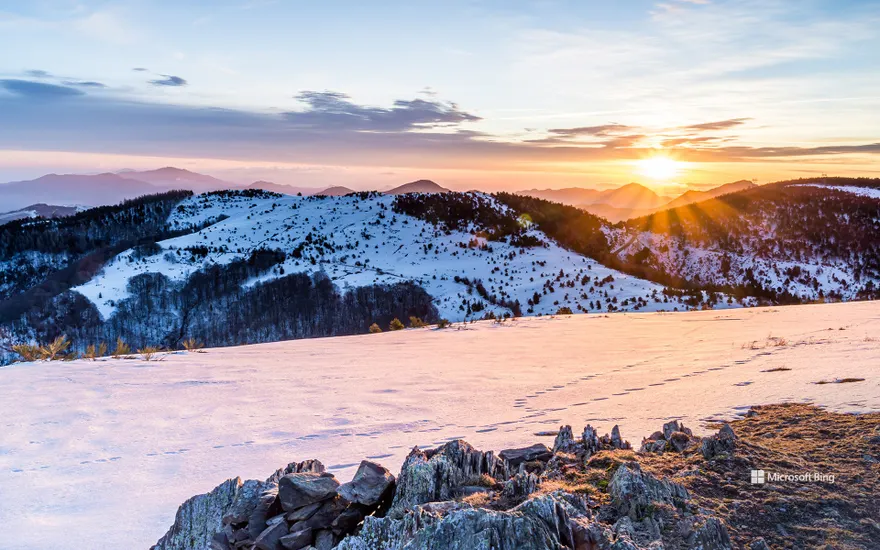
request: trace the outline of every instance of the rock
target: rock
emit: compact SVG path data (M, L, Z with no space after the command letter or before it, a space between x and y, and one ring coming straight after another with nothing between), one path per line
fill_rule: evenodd
M209 548L209 550L233 550L231 545L228 537L225 532L220 532L213 535Z
M612 447L616 449L631 449L630 443L622 439L618 425L615 425L612 430L610 439Z
M300 523L314 529L321 529L330 528L332 524L343 511L346 510L348 503L343 499L337 496L331 499L324 501L321 507L307 520Z
M655 503L674 504L680 504L688 499L688 492L683 486L667 480L659 480L650 474L643 472L637 462L630 462L621 465L612 477L608 487L612 505L619 514L626 515L637 521L642 519Z
M483 549L504 550L557 550L574 547L573 518L583 517L588 514L585 503L568 495L554 493L528 500L512 510L503 512L469 508L454 510L442 517L426 512L421 506L408 510L400 519L367 517L359 534L345 539L337 546L337 550L466 550Z
M297 473L325 473L325 466L318 460L314 459L310 459L302 462L296 462L288 464L285 468L277 470L274 474L267 479L266 482L277 485L281 478L288 474Z
M282 511L278 499L278 488L273 483L265 486L264 490L260 495L257 503L248 519L247 528L250 540L255 540L268 526L267 520Z
M509 449L502 450L499 454L499 457L507 461L511 468L516 468L521 464L525 462L531 462L536 460L546 462L552 457L553 453L547 446L541 443L538 443L529 447Z
M284 536L288 534L288 528L285 522L282 521L268 527L255 539L254 550L280 550L280 541Z
M280 478L278 488L278 496L283 510L289 512L314 503L326 500L335 496L339 483L332 474L324 473L305 472L287 474Z
M246 523L259 503L261 495L266 488L266 484L257 480L248 480L243 483L230 507L227 511L222 520L222 524L231 524L236 525Z
M505 483L502 494L506 497L512 499L520 499L528 496L537 490L539 483L539 479L535 474L526 472L520 472Z
M707 518L701 518L702 524L697 527L688 540L688 548L692 550L730 550L732 547L730 538L725 526L717 517L709 517Z
M575 452L577 448L577 445L574 439L571 426L566 425L566 426L561 427L555 439L552 451L554 454L558 452L571 453Z
M286 518L288 522L295 523L309 519L322 506L323 502L318 502L303 507L288 513Z
M748 550L771 550L769 546L766 542L763 537L758 537L749 544Z
M235 478L226 481L208 493L192 497L179 507L173 524L166 534L153 546L151 550L202 550L212 546L214 535L223 531L223 519L235 502L243 486L241 478Z
M279 539L280 546L285 550L301 550L310 546L313 538L313 533L312 529L308 527L304 527L290 532L290 534L286 534Z
M671 446L678 452L683 452L689 445L691 440L688 435L680 431L676 431L671 434L668 440Z
M368 507L356 504L351 504L333 520L329 527L330 527L333 533L343 536L353 532L370 511Z
M725 424L717 434L703 439L701 447L701 452L707 460L715 458L721 455L728 455L732 456L735 450L737 438L729 424Z
M337 538L330 530L319 530L315 536L314 546L316 550L332 550L338 542Z
M351 482L345 483L338 488L337 493L350 502L361 504L367 506L373 506L381 502L388 492L394 490L395 478L388 469L376 463L364 460L360 465Z
M464 441L457 440L450 442L435 450L424 452L416 448L409 454L403 464L389 515L400 518L406 509L411 509L416 505L434 501L451 500L457 487L479 484L482 476L486 475L497 481L506 480L509 476L506 463L498 458L491 452L483 452L476 450Z
M587 425L584 429L582 437L582 443L587 453L587 458L600 450L600 445L598 433L591 425Z

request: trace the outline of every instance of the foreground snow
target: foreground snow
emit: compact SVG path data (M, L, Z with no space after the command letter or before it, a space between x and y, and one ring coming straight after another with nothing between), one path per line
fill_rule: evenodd
M880 341L880 303L859 303L683 313L592 315L526 319L498 324L487 322L468 325L466 330L420 329L374 335L296 341L168 355L160 361L114 360L22 364L0 369L2 436L0 453L0 521L5 527L4 544L11 548L147 548L167 529L179 503L234 476L262 478L287 462L319 457L341 480L350 477L361 458L369 457L396 470L412 445L434 446L454 438L464 438L480 449L497 449L543 440L536 432L591 423L605 433L618 423L625 437L636 443L668 419L680 418L699 433L707 433L706 422L741 414L753 404L811 400L837 411L880 411ZM815 382L851 377L866 379L862 382L819 385ZM782 366L792 370L766 372Z

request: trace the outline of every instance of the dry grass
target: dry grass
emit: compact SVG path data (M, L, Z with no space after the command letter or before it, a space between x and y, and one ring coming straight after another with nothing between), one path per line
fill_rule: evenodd
M485 507L489 505L491 500L491 496L487 493L483 492L479 492L463 497L460 501L475 507Z
M153 346L149 346L137 350L137 353L141 355L144 361L150 361L154 358L156 354L160 352L160 348Z
M200 352L204 346L204 344L195 340L195 339L190 338L183 341L181 345L186 351L191 352Z
M41 346L40 349L43 359L50 360L56 360L61 358L60 356L70 345L70 341L63 335L54 339L51 343Z
M116 347L111 355L115 359L119 359L129 355L131 353L131 349L129 345L121 338L117 338Z
M97 345L97 346L93 344L88 346L83 356L85 359L94 360L99 357L104 357L107 353L107 344L103 342Z

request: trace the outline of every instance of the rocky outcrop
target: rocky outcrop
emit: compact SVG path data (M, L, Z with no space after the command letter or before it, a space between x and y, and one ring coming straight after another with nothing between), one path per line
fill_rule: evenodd
M642 519L648 512L649 508L658 504L680 505L688 499L687 490L681 485L665 480L660 480L649 474L643 473L638 463L633 461L620 466L612 477L609 486L609 494L611 498L611 504L619 514L628 516L635 520Z
M502 450L499 454L500 458L506 460L508 464L511 468L516 469L523 463L538 461L542 462L546 462L553 456L553 452L545 444L539 443L528 447Z
M482 452L476 450L464 441L457 440L448 443L436 450L423 451L415 447L406 458L402 467L389 516L402 517L405 511L423 503L448 500L454 497L455 490L464 486L479 485L484 474L495 481L503 481L509 477L507 464L490 452Z
M239 477L226 481L207 494L199 495L191 498L181 505L176 514L174 523L167 533L153 546L151 550L203 550L211 547L213 536L222 529L224 516L238 500L247 498L243 489L245 485ZM249 483L246 493L251 494L255 487Z
M677 420L674 420L663 425L662 431L655 432L650 436L642 441L640 452L649 452L660 453L668 451L682 453L688 449L699 445L700 439L693 436L692 431Z
M723 456L732 456L735 450L737 437L730 426L726 422L716 435L702 439L701 451L704 457L708 460Z

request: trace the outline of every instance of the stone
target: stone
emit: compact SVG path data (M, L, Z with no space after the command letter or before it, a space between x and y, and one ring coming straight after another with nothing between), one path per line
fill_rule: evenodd
M329 526L333 533L340 535L348 534L354 531L357 526L361 523L371 509L364 506L356 504L351 504L341 513L337 516Z
M512 499L519 499L527 497L538 489L539 479L535 474L527 472L518 473L505 483L502 493L505 497Z
M231 506L222 519L223 524L231 524L236 525L248 522L251 515L259 503L261 495L266 488L267 484L256 480L246 480L242 485Z
M611 444L613 448L618 449L631 449L630 443L622 439L618 425L616 425L612 428L611 437Z
M687 490L679 484L666 480L659 480L650 474L643 472L637 462L630 462L620 465L612 477L608 487L612 505L619 514L628 516L636 521L640 521L653 506L658 503L669 504L681 504L689 498Z
M673 433L680 431L680 425L677 419L672 421L664 424L662 429L663 435L663 439L668 440Z
M213 535L209 548L209 550L232 550L232 546L226 533L220 532Z
M769 546L766 542L763 537L758 537L752 541L749 545L748 550L771 550Z
M254 550L279 550L280 546L280 541L282 537L288 534L288 528L285 522L280 522L268 527L255 539Z
M376 463L364 460L359 466L351 482L340 485L336 492L348 501L368 506L373 506L380 503L389 491L394 491L395 478L388 469Z
M326 500L335 496L339 483L332 474L324 473L305 472L287 474L280 478L278 488L278 495L283 511L291 512L299 508L318 502Z
M571 453L575 452L577 448L577 445L574 439L571 426L566 425L561 427L555 439L552 451L554 454L558 452Z
M725 423L718 434L702 439L701 452L706 460L715 458L721 455L732 456L735 450L737 437L730 426Z
M315 534L314 546L315 550L332 550L338 542L337 537L329 530L320 530Z
M248 520L247 527L250 539L255 540L268 526L267 520L281 512L281 508L278 499L278 490L277 486L273 484L268 484L264 489Z
M285 550L301 550L310 546L313 538L313 532L311 528L305 527L286 534L279 539L280 546Z
M295 525L304 525L314 529L320 529L329 528L336 519L346 508L348 503L338 496L331 499L324 501L321 507L308 520Z
M449 500L453 498L456 489L463 486L479 484L483 475L487 475L497 481L506 480L509 476L506 462L498 458L490 451L485 453L477 450L464 441L454 440L433 451L421 451L417 447L412 450L405 460L401 470L389 515L401 517L406 510L427 502Z
M591 425L587 425L584 429L582 436L582 443L587 454L587 458L600 450L600 443L598 433Z
M731 550L732 546L730 538L725 525L717 517L710 517L706 518L699 518L700 523L688 539L688 546L693 549L712 550Z
M286 520L293 523L309 519L322 506L323 502L317 502L297 509L287 514Z
M277 470L265 481L268 483L277 485L281 478L288 474L297 473L325 473L325 466L319 460L313 459L309 459L305 461L289 463L285 468Z
M214 535L223 531L223 519L232 507L244 485L239 477L226 481L208 493L192 497L180 506L175 516L175 521L163 537L153 546L151 550L201 550L211 547Z
M511 468L516 468L524 462L541 461L545 462L552 458L553 453L547 446L541 443L527 447L501 450L499 457L507 461Z
M686 434L680 431L676 431L671 434L668 440L671 446L678 452L682 452L687 449L691 441L690 437Z

